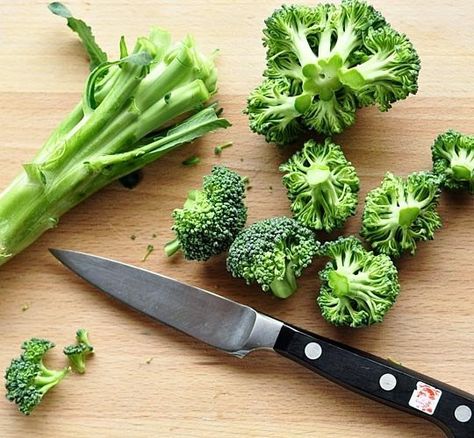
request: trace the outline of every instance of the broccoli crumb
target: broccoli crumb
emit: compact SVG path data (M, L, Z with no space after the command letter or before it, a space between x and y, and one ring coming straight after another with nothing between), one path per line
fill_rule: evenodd
M199 164L201 160L198 156L192 156L190 157L189 157L182 162L183 165L188 166L193 166Z
M136 237L138 237L134 234L133 233L130 237L130 238L132 241L136 240Z
M142 260L143 262L146 261L151 254L154 250L154 246L150 244L148 244L146 250L146 252Z
M214 152L214 154L219 156L221 155L223 150L232 146L233 144L233 142L231 141L224 143L215 147Z
M23 312L27 311L30 307L31 306L27 303L23 304L21 309Z

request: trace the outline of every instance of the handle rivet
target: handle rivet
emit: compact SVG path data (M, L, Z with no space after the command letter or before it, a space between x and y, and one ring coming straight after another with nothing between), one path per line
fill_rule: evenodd
M466 423L467 422L471 419L472 415L472 411L468 406L464 405L460 405L455 409L454 414L456 420L462 423Z
M314 360L318 359L322 354L322 349L320 345L315 342L311 342L306 345L304 352L307 358Z
M397 384L397 380L395 376L392 374L389 373L382 375L379 380L379 384L382 389L386 391L391 391L395 388Z

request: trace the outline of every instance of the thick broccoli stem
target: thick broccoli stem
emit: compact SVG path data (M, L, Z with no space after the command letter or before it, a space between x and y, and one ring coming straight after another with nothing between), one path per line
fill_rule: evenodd
M47 171L45 183L35 179L24 170L0 196L0 264L4 263L32 243L43 233L56 225L60 216L86 198L112 181L140 168L182 144L216 128L209 120L203 120L171 135L137 148L125 153L102 156L96 154L95 165L86 163L86 157L81 153L71 156L64 165L57 164ZM102 146L102 151L113 151L120 150L126 142L131 130L136 129L142 137L149 130L164 124L176 116L184 113L207 101L209 94L200 80L177 90L164 106L159 102L151 107L140 125L140 120L119 133L106 144ZM77 139L73 149L89 149L90 142L80 143ZM152 112L152 108L161 114Z
M278 297L283 299L287 298L291 295L297 290L297 286L296 277L291 263L288 263L285 268L284 278L277 278L272 281L270 285L270 288L273 294Z

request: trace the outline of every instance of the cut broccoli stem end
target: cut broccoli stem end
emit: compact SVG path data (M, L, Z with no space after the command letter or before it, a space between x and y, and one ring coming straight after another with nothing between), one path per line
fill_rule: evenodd
M470 181L472 178L472 170L466 166L462 165L453 165L451 169L452 169L453 177L455 180L462 181Z
M399 214L398 221L401 226L405 227L409 227L415 221L418 216L420 212L420 208L418 207L407 207L400 209Z
M166 244L164 248L165 253L169 258L181 249L181 243L177 236L176 238Z
M278 278L274 279L270 285L270 288L273 294L279 298L285 299L292 295L297 289L297 285L296 278L293 268L289 264L285 271L285 276L281 279Z
M337 297L341 298L345 297L349 294L350 290L350 285L349 280L346 275L342 273L335 270L331 270L328 275L328 282L329 286Z
M306 178L308 185L312 188L319 186L327 182L330 177L331 173L328 166L320 164L313 164L306 173Z

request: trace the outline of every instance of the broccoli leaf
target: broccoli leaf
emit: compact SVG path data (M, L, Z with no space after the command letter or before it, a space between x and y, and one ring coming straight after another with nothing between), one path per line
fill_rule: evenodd
M77 33L90 59L90 71L94 70L99 65L107 61L107 55L99 46L96 41L91 28L83 20L75 18L66 6L59 2L53 2L48 5L49 10L54 14L64 18L66 18L68 27L69 27L76 33Z

